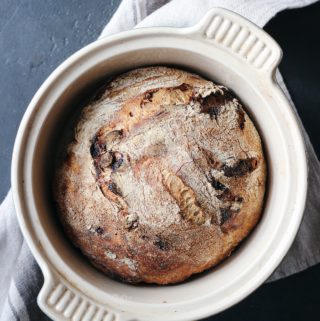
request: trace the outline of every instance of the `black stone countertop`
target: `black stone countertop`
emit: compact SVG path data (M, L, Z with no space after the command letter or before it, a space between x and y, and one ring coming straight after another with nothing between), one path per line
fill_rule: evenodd
M15 137L21 118L33 96L39 87L55 68L73 53L96 39L119 5L120 0L105 1L101 0L88 1L84 0L31 0L27 1L19 0L0 0L0 140L0 201L4 198L10 186L10 168L11 156Z
M83 0L31 0L27 1L17 0L0 0L0 168L0 200L2 200L10 186L10 165L12 149L18 125L27 106L35 92L47 77L60 63L77 50L96 39L103 27L110 18L121 0L104 1L100 0L87 1ZM320 89L320 44L319 40L320 2L306 8L285 11L269 22L265 29L275 38L283 49L284 55L280 68L282 74L317 153L319 158L320 152ZM320 320L318 309L319 302L318 291L320 287L320 264L305 271L276 282L262 286L247 298L228 310L205 320L216 321L253 321Z

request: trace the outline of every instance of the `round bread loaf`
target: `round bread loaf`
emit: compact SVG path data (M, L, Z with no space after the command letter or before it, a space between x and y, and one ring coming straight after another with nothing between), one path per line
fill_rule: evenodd
M74 139L66 149L66 156L60 161L55 176L54 189L59 215L68 236L72 241L96 267L109 275L131 283L142 282L164 284L179 282L216 264L230 255L232 251L248 234L257 223L262 213L266 178L266 167L260 137L254 125L240 103L227 88L185 71L160 66L136 69L119 76L107 84L83 110L76 127Z

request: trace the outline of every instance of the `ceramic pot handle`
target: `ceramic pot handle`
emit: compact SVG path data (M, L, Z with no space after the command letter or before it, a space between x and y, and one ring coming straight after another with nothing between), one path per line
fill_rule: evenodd
M94 302L81 292L68 283L61 277L51 271L46 271L44 284L38 296L38 304L43 311L51 318L56 321L139 321L123 313L117 312L98 304Z
M189 28L188 32L193 34L227 51L236 58L246 63L257 71L260 72L274 73L282 58L282 50L273 38L260 28L241 16L228 10L220 8L215 8L210 10L202 20L198 24L193 27Z

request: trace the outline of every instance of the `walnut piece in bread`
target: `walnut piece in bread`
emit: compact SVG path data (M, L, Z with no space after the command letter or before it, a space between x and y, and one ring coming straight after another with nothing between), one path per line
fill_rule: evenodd
M159 66L133 70L119 76L110 82L82 112L76 127L74 140L66 147L66 156L60 161L55 175L54 192L60 219L69 238L97 268L111 276L133 283L143 282L161 284L176 283L215 265L228 256L232 251L249 233L257 223L262 213L266 178L266 166L259 134L240 102L227 88L182 70Z

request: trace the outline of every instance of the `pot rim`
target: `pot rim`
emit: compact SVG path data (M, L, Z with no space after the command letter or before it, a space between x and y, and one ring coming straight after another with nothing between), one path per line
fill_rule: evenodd
M60 318L56 311L49 305L46 295L51 291L60 288L52 280L60 277L78 297L88 296L90 300L99 307L102 302L96 301L87 294L83 294L80 289L76 286L65 276L52 273L53 264L44 253L44 249L39 247L39 241L34 233L34 228L28 219L31 208L26 200L33 197L32 191L27 191L22 179L25 174L25 161L30 160L30 155L26 155L32 128L34 124L43 99L65 76L69 69L88 60L94 59L90 56L105 47L129 40L133 41L147 37L158 37L165 36L176 37L182 40L191 38L205 42L215 40L209 37L214 20L217 15L249 28L269 45L275 54L269 65L265 66L260 69L254 69L248 63L246 66L253 76L259 74L266 78L269 85L269 89L274 95L285 110L287 119L290 124L291 135L293 140L289 144L295 151L298 157L295 161L299 170L295 178L300 191L288 222L287 234L282 235L281 244L267 260L268 265L261 267L251 279L249 283L245 284L218 307L207 306L200 309L195 309L193 314L187 317L183 315L173 315L174 320L184 320L209 316L213 313L217 313L238 302L249 294L267 279L267 278L279 264L290 247L298 230L302 217L306 199L307 187L307 165L305 148L301 132L295 115L288 101L274 80L274 72L281 58L281 51L276 43L263 31L241 17L222 9L213 9L200 23L193 27L179 29L162 27L137 29L97 40L74 54L58 67L48 78L40 88L32 100L21 122L17 135L14 147L11 172L13 196L19 223L24 236L32 252L40 266L45 278L45 285L38 298L39 306L52 318ZM119 312L120 308L110 307L106 310L113 311L119 320L127 320L131 317ZM226 60L235 56L230 51L230 57L226 54ZM220 46L220 43L213 42L212 46ZM194 299L195 305L198 300ZM123 299L119 298L119 302Z

